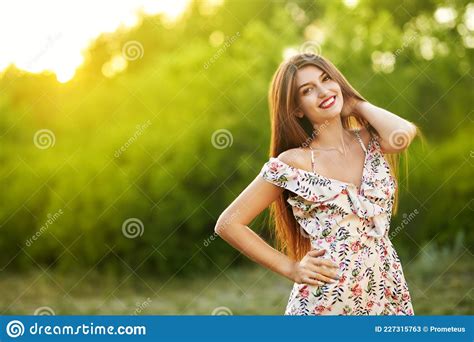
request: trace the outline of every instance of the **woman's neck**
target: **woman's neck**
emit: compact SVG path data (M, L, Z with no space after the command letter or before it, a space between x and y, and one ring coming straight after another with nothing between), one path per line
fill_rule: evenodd
M335 149L342 153L346 152L348 144L348 139L349 135L347 131L343 126L339 115L331 121L317 127L317 133L312 143L310 144L312 148L327 149Z

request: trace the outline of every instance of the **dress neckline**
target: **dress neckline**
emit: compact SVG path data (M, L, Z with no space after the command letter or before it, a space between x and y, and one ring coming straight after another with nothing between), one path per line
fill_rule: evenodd
M311 176L324 179L333 182L338 183L346 187L352 186L356 189L359 194L365 182L366 176L366 172L368 160L368 156L371 150L372 138L369 141L366 151L365 151L363 167L361 179L360 186L358 186L351 182L347 182L333 178L322 175L316 172L303 169L287 164L279 159L277 158L273 158L278 160L278 161L292 169Z

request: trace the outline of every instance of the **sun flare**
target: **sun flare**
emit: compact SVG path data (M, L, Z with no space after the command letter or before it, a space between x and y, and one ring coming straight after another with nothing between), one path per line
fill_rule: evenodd
M63 83L73 79L76 69L84 62L83 52L93 40L102 33L113 32L120 27L132 27L140 24L140 13L151 15L162 13L167 20L172 21L177 19L185 10L190 0L162 0L158 1L144 0L131 0L113 1L109 0L95 1L88 0L78 1L70 1L48 0L43 1L25 0L0 1L0 45L2 49L0 56L0 72L12 64L18 68L33 73L48 71L54 72L58 81ZM116 60L110 65L117 70L124 66Z

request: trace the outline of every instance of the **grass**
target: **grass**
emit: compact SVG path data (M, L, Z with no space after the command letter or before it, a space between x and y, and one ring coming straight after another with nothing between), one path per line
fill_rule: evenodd
M44 313L51 311L58 315L80 314L169 315L210 315L214 313L241 315L282 315L293 283L256 264L250 267L230 268L223 272L210 272L195 279L179 278L161 279L151 276L143 277L133 273L121 278L106 276L93 272L87 274L75 272L70 275L58 274L39 271L26 274L3 274L0 280L0 305L3 314L33 314L38 310ZM424 248L414 260L401 260L413 300L415 315L474 315L474 299L473 282L474 266L471 253L465 247L454 250L437 250L433 248Z

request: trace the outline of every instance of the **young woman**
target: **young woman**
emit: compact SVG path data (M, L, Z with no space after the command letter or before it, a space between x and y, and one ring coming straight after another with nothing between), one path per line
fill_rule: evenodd
M285 311L285 315L414 315L411 299L398 256L388 236L392 212L398 199L396 155L408 147L419 131L414 124L365 100L348 82L335 66L322 56L299 54L282 63L273 77L269 97L272 125L270 160L264 164L260 173L219 217L215 230L222 238L253 260L295 282ZM270 205L280 252L270 246L246 225Z

